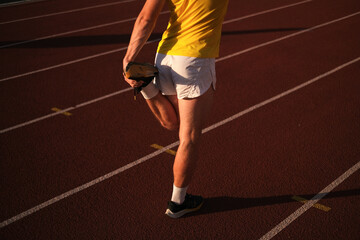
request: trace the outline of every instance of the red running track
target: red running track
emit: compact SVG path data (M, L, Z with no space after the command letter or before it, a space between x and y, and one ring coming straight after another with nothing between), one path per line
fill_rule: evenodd
M321 0L305 1L286 0L268 1L231 0L223 31L220 56L217 60L217 79L216 103L203 138L201 159L190 192L202 194L207 199L202 210L179 220L168 219L163 213L171 194L173 156L161 150L156 152L152 144L177 148L177 134L163 130L152 116L143 100L132 101L132 92L121 78L121 61L135 17L143 2L138 0L121 3L113 1L78 1L70 6L66 1L56 0L0 8L0 99L1 109L0 132L1 239L260 239L341 239L359 239L359 208L360 111L359 78L360 36L357 29L360 19L360 4L356 0L330 1ZM152 62L157 41L146 45L139 59ZM168 15L163 13L151 39L158 39L166 24ZM51 111L53 107L69 112L70 116ZM293 199L318 200L304 204ZM32 18L14 22L8 22L24 18Z

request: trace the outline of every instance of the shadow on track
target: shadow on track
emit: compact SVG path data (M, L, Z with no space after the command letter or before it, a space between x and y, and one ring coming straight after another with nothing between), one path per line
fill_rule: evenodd
M128 43L130 39L130 34L111 34L109 35L102 35L80 36L72 36L52 38L41 40L32 41L28 43L24 43L28 40L4 41L0 42L0 48L6 48L7 45L15 45L7 48L64 48L70 47L89 46L99 45L120 44ZM226 31L222 32L222 35L239 35L265 33L275 32L279 32L300 31L307 28L271 28L269 29L240 30L238 31ZM161 39L162 33L153 33L149 40Z
M304 30L308 28L270 28L268 29L258 29L250 30L232 31L224 31L223 30L222 35L242 35L251 34L266 33L281 32L298 31Z
M190 217L192 216L210 214L220 212L231 211L255 207L265 206L286 203L297 202L291 198L295 195L283 195L281 196L276 196L253 198L244 198L223 196L219 197L206 198L203 207L197 212L195 212L183 217ZM353 190L348 190L333 192L331 192L322 199L325 199L339 198L343 197L360 195L360 189L351 189ZM313 198L316 194L310 194L306 195L296 195L304 198L309 200Z

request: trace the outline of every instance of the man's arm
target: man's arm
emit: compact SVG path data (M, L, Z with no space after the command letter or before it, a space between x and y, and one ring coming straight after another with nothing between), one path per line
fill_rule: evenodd
M141 11L138 16L134 26L127 51L125 56L123 60L123 70L130 61L134 61L136 57L150 36L155 26L158 17L163 7L165 0L146 0L146 1ZM138 87L142 84L136 82L136 81L125 78L126 81L133 87Z

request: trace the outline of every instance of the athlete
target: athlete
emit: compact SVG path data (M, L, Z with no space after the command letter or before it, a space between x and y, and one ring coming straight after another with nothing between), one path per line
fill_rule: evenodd
M187 213L200 209L203 203L203 197L188 194L187 190L194 172L199 153L199 147L201 132L212 106L216 80L215 71L215 59L218 55L220 42L222 24L229 0L147 0L138 16L133 29L129 45L123 61L123 69L125 69L128 63L135 60L138 54L148 39L154 28L158 17L166 1L170 11L170 17L168 26L163 35L158 47L155 59L155 64L159 71L159 76L152 82L142 89L141 93L145 99L150 109L164 128L178 131L180 143L178 148L173 167L173 173L174 179L172 196L165 214L173 218L177 218ZM144 82L124 78L131 87L140 87Z

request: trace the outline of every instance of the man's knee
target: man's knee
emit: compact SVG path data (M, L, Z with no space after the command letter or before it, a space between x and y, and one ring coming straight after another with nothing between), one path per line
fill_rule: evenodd
M174 120L170 121L166 120L160 120L160 122L162 126L163 127L168 130L173 131L175 131L179 129L179 124L178 120Z
M185 132L179 134L179 136L180 144L186 147L188 147L190 148L196 145L197 145L200 140L201 134L201 130L192 130L194 131Z

